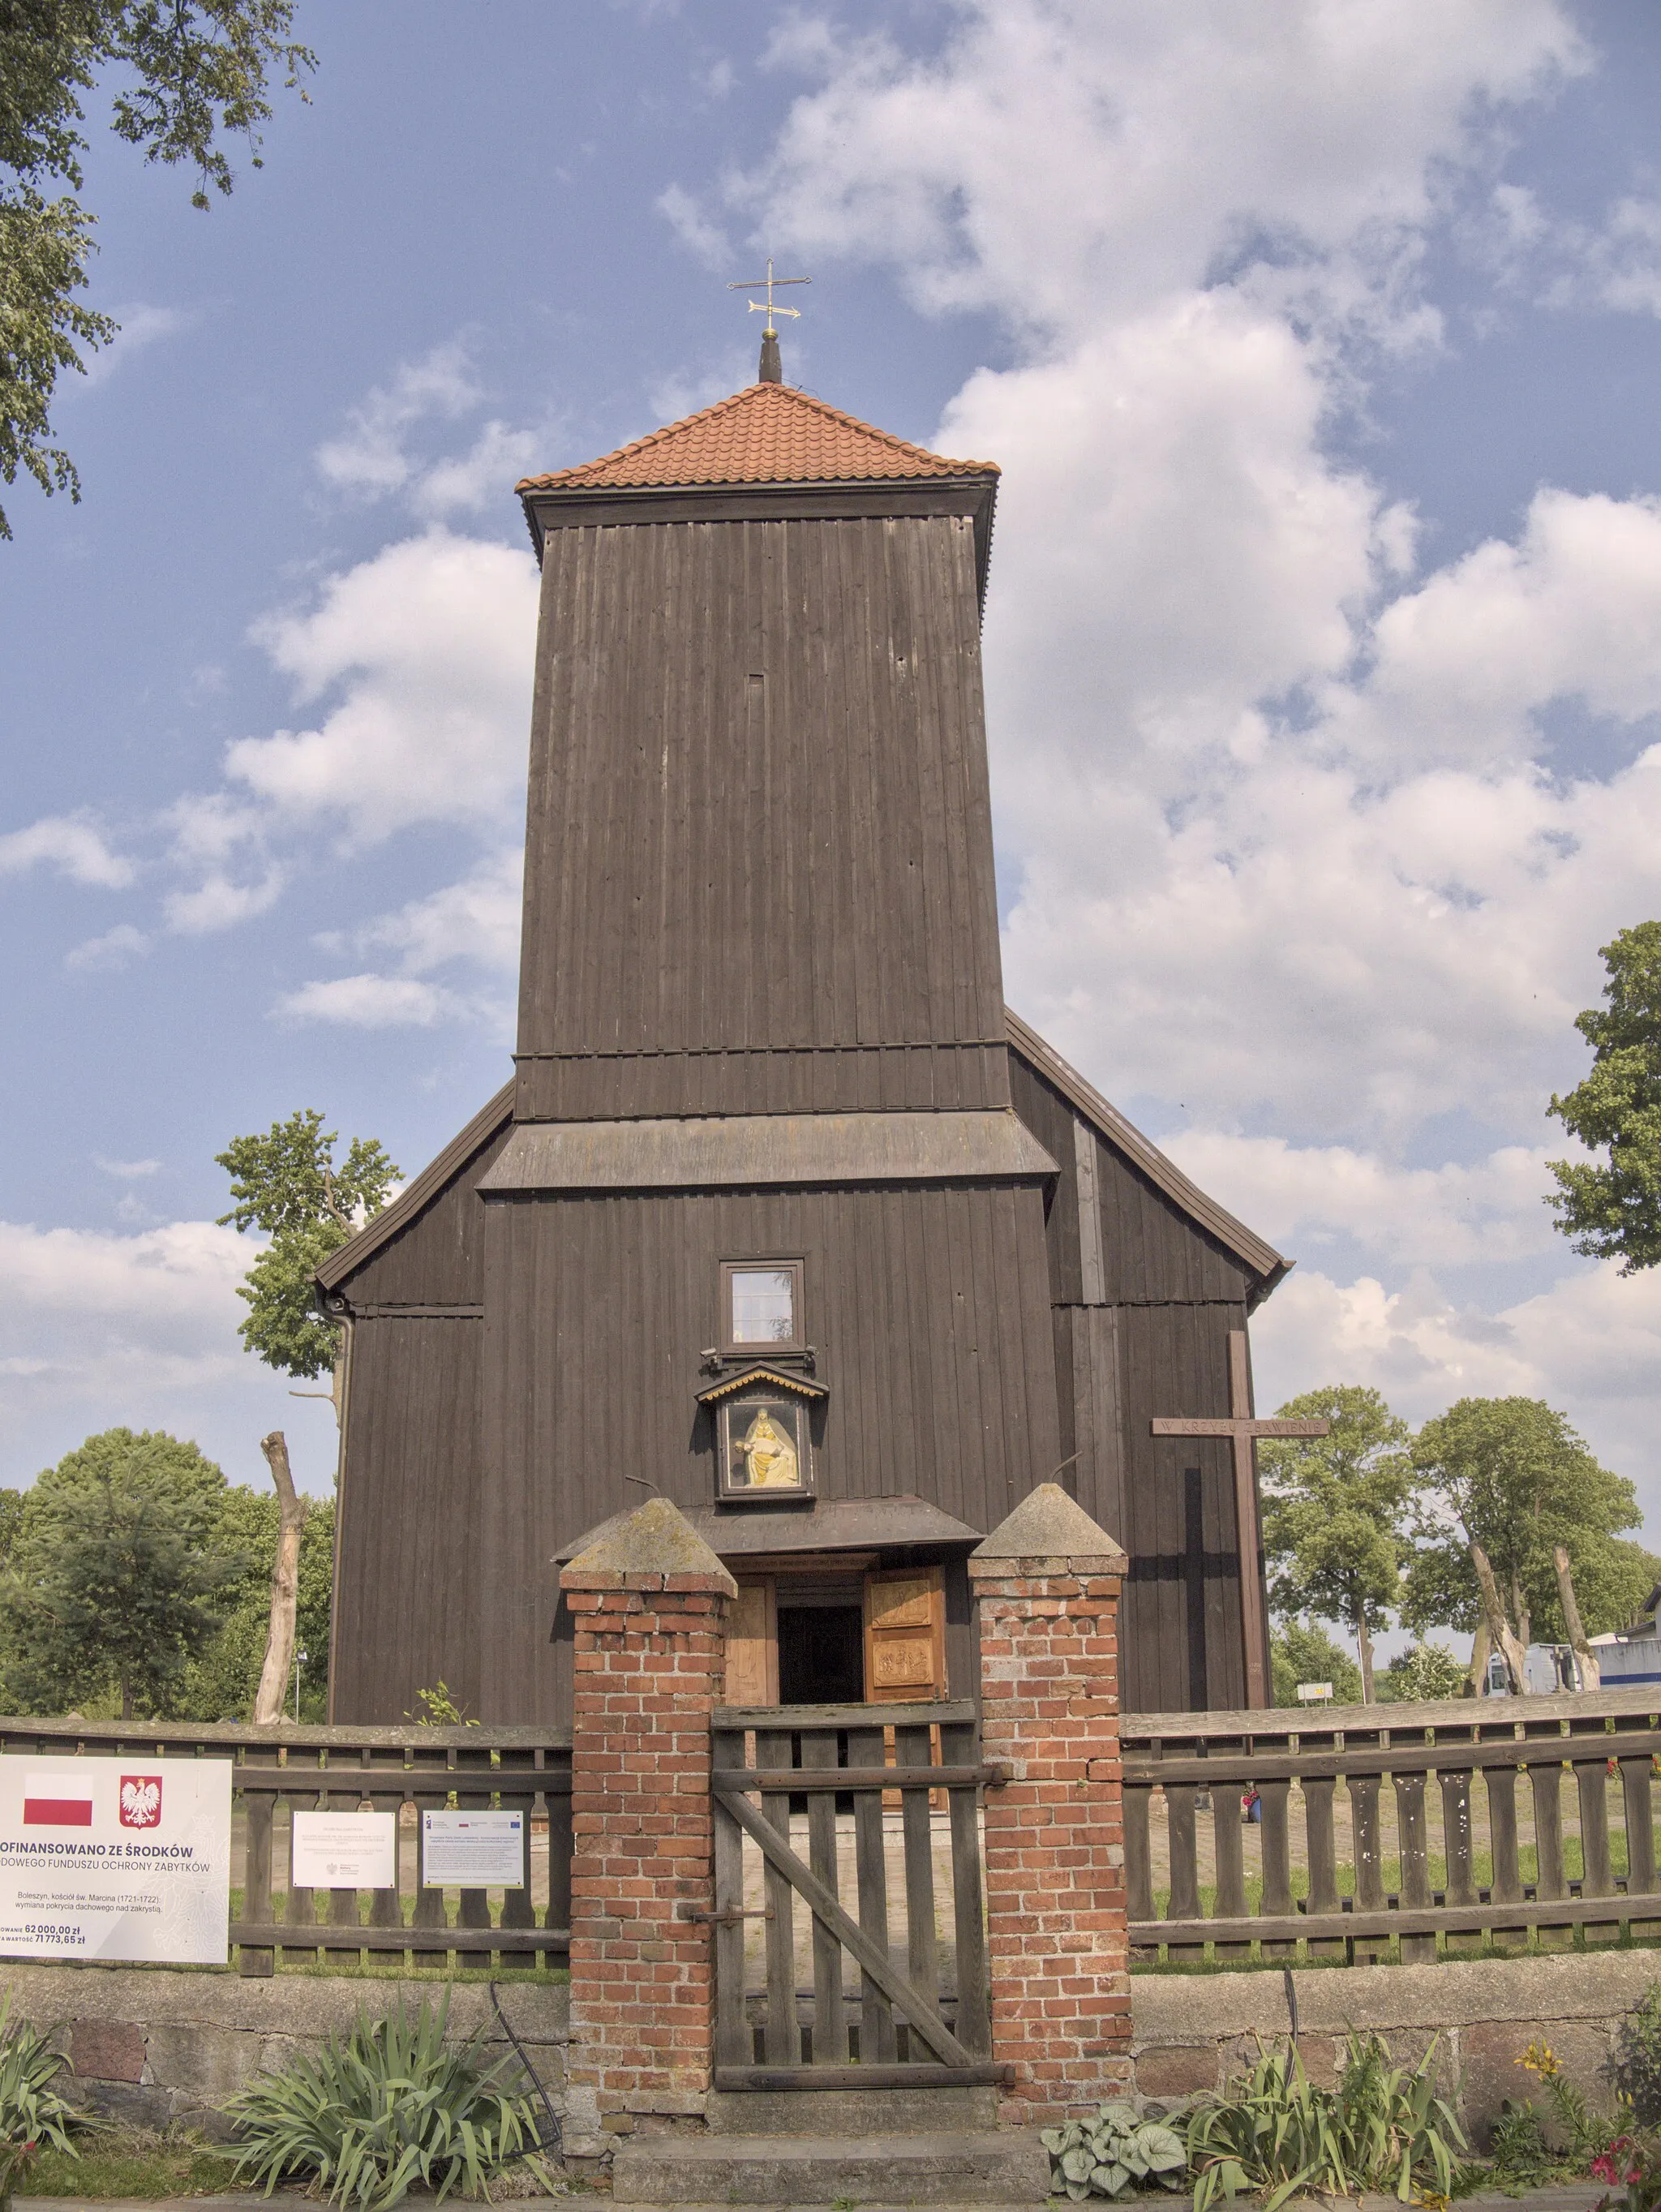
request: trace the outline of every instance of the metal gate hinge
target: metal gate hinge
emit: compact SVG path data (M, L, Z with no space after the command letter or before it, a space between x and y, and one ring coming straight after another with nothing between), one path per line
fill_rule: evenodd
M718 1925L734 1924L752 1917L772 1921L776 1917L772 1908L749 1911L733 1909L712 1910L682 1906L678 1917L685 1921Z

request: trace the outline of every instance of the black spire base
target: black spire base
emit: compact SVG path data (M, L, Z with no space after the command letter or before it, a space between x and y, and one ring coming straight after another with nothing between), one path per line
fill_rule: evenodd
M777 332L769 329L762 334L758 381L782 383L780 353Z

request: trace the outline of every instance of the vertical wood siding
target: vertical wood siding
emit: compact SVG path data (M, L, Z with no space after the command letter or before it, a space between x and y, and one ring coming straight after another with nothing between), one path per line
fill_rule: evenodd
M393 1723L418 1712L417 1692L443 1679L463 1709L479 1716L478 1618L490 1595L479 1583L477 1539L482 1492L480 1384L482 1323L477 1320L379 1317L355 1323L344 1480L340 1499L333 1716L342 1721Z
M967 516L578 527L550 532L546 551L528 820L526 913L521 975L519 1117L1008 1103L971 525Z
M717 1342L717 1269L721 1258L773 1254L805 1258L808 1334L833 1396L815 1421L819 1495L832 1498L920 1494L980 1530L991 1528L1061 1457L1039 1193L1029 1188L885 1188L494 1200L488 1202L485 1403L487 1459L494 1472L480 1510L483 1611L482 1715L553 1719L549 1658L558 1549L598 1522L658 1491L682 1504L707 1504L714 1494L708 1419L694 1404L699 1350Z

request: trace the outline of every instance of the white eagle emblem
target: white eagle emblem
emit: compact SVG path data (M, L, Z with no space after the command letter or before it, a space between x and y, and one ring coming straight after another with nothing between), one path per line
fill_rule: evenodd
M124 1777L121 1783L119 1818L121 1825L130 1827L148 1827L156 1824L160 1816L161 1793L161 1778L155 1777Z

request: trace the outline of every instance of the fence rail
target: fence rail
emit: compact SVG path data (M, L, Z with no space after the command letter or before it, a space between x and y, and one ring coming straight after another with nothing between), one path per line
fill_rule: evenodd
M1318 1717L1281 1711L1126 1715L1121 1719L1127 1893L1133 1958L1178 1961L1289 1957L1377 1959L1396 1943L1404 1961L1495 1944L1661 1938L1653 1797L1661 1736L1654 1689L1513 1699L1325 1709ZM1259 1817L1243 1821L1242 1798L1254 1792Z
M233 1765L232 1917L228 1936L243 1976L269 1976L276 1965L403 1953L416 1966L542 1966L569 1952L571 1753L568 1733L530 1727L373 1727L81 1722L0 1718L0 1756L66 1757L146 1751L171 1759L230 1759ZM522 1888L492 1891L421 1887L418 1814L453 1803L459 1808L523 1809L527 1814ZM397 1884L374 1891L301 1889L292 1881L290 1816L294 1810L353 1810L361 1807L396 1814Z

